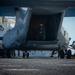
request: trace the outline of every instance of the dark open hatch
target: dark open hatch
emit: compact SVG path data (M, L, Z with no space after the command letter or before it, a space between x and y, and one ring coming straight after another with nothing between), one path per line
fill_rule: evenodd
M60 23L61 19L61 13L57 13L59 14L47 15L32 15L30 21L29 27L28 31L27 40L36 41L53 41L57 39L57 35Z

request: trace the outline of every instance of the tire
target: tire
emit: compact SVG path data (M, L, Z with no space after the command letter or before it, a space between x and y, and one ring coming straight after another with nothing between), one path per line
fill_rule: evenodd
M63 50L60 50L58 53L59 57L62 59L64 59L65 55Z
M0 58L4 58L5 55L3 50L0 50Z
M25 53L23 51L23 58L25 58Z
M67 53L67 59L71 59L71 50L68 50Z
M29 53L27 53L27 58L29 58Z
M10 52L11 54L10 50L7 50L6 52L6 56L7 58L11 58Z

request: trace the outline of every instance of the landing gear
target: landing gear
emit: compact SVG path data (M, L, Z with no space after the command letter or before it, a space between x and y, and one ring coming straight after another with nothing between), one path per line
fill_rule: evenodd
M11 54L10 50L6 50L6 58L11 58Z
M0 57L3 58L11 58L12 55L11 50L6 50L4 49L0 51Z
M27 52L27 58L29 58L29 52Z
M29 52L25 51L23 53L23 58L29 58Z
M1 49L0 50L0 58L5 58L5 51Z
M66 56L67 54L67 59L71 59L71 50L68 50Z
M64 59L65 55L64 51L63 50L59 50L58 53L58 58L61 57L59 58Z

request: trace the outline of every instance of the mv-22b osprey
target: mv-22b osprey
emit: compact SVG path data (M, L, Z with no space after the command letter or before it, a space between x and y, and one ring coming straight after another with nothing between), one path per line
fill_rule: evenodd
M58 50L67 49L69 44L69 39L68 34L64 28L62 27L62 23L64 15L66 9L70 7L74 7L75 5L75 1L61 0L62 1L58 0L20 0L14 1L16 0L9 1L7 0L7 2L3 0L0 3L0 15L3 16L16 16L16 20L15 27L13 29L9 30L4 34L3 38L2 42L3 40L3 51L6 50L8 51L5 51L9 53L6 53L8 58L9 56L10 58L9 51L14 50L23 50L27 52L27 51L34 50ZM63 57L62 53L61 55L60 53L60 57ZM27 10L24 8L27 7Z

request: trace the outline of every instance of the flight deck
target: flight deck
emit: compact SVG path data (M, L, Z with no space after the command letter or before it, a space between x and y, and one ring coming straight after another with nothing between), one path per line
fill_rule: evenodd
M57 75L55 74L60 75L75 75L75 60L73 59L66 59L68 60L64 59L55 59L45 58L47 59L43 58L35 58L37 59L33 58L29 58L31 59L0 59L0 75Z

